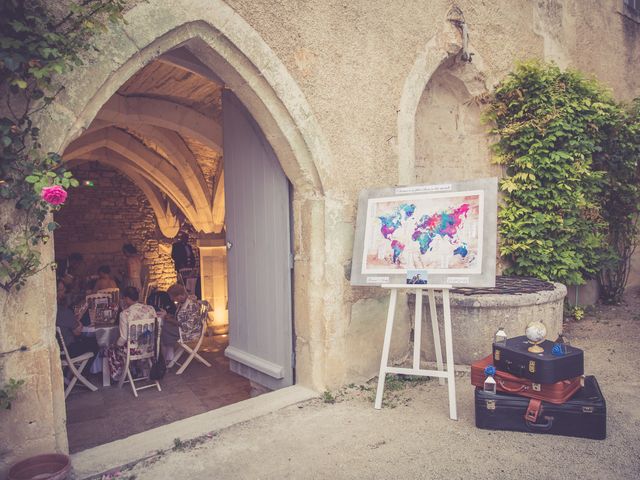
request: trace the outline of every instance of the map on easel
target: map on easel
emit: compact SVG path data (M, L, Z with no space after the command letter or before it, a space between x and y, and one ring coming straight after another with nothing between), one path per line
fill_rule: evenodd
M389 197L369 200L368 204L364 251L362 265L362 274L368 274L405 272L409 269L427 269L433 273L480 273L482 254L482 227L483 191L473 191L450 194L425 194L408 198Z
M497 228L497 179L489 178L448 184L395 187L363 191L359 199L351 277L352 285L404 283L408 270L426 270L430 282L471 287L490 287L495 285L496 232Z

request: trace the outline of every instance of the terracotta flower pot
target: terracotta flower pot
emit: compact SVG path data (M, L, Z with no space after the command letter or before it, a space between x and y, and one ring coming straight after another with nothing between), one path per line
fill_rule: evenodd
M8 476L8 480L62 480L66 479L71 469L71 464L69 456L62 454L44 454L31 457L17 463L10 468Z

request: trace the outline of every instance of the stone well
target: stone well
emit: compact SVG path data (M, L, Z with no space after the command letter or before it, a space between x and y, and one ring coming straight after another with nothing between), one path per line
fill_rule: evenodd
M563 284L545 282L535 279L498 276L495 288L477 289L455 289L451 291L451 310L455 364L468 365L474 361L490 354L494 334L499 327L504 327L508 337L523 335L527 324L534 320L542 321L547 329L547 339L554 340L562 332L563 322L563 301L568 291ZM423 360L435 361L435 351L433 345L427 292L423 297L423 321L421 350ZM441 342L444 357L444 334L442 304L442 294L436 296L437 310L440 328ZM415 295L408 295L410 313L413 318Z

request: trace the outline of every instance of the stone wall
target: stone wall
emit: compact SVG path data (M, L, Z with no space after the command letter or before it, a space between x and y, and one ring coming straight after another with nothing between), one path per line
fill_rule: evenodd
M126 177L115 170L94 162L73 166L72 170L79 181L88 180L95 182L93 187L83 185L71 191L66 204L55 216L55 221L61 225L55 232L55 255L59 262L75 251L83 255L88 275L94 275L99 265L110 265L114 276L121 277L125 266L125 258L121 250L123 243L132 243L144 257L149 273L149 280L164 290L177 280L171 255L171 244L176 239L166 239L158 229L155 216L146 198L140 189ZM197 256L197 249L193 238L192 245ZM183 230L192 230L186 224Z

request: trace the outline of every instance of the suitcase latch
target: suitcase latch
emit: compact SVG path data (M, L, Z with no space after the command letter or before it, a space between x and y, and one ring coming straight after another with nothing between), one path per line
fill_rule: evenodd
M495 405L495 400L486 400L486 406L487 410L495 410L496 406Z
M531 399L527 408L525 415L525 420L530 422L535 423L542 409L542 404L540 400L535 399Z
M496 360L500 360L500 350L498 349L496 349L494 353L494 359Z
M532 383L532 390L537 392L541 391L541 385L538 383Z
M582 408L582 412L585 413L593 413L594 411L594 407L584 406Z
M529 361L529 372L531 373L535 373L536 369L536 362L534 361Z

